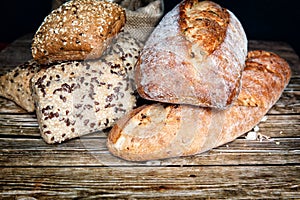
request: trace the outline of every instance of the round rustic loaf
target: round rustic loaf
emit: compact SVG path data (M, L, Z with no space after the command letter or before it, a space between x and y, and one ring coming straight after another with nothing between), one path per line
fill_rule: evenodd
M113 38L122 28L125 24L126 18L124 9L117 4L105 1L91 0L73 0L68 2L67 2L49 14L37 31L33 39L32 48L32 54L33 58L41 63L46 63L56 61L94 59L100 57Z
M243 28L239 21L234 14L215 3L208 1L186 0L176 6L173 10L166 14L152 33L147 41L137 64L136 75L137 88L139 93L143 98L163 102L181 104L187 104L224 109L230 106L237 97L240 90L240 81L242 72L244 68L247 51L247 39Z

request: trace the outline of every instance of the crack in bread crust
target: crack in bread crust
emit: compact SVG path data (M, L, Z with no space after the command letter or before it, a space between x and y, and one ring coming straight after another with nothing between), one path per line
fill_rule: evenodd
M203 49L207 54L211 54L224 40L229 22L230 16L226 9L222 8L217 4L208 1L198 2L198 0L187 0L181 4L180 9L180 17L179 24L180 28L186 39L192 43L196 43L203 48Z

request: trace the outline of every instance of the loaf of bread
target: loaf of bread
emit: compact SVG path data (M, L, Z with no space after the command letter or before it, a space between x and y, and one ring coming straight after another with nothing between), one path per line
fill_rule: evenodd
M221 110L185 105L162 104L158 103L137 108L119 120L117 124L113 127L108 137L107 146L111 153L126 160L141 161L191 155L203 152L229 142L233 140L252 129L263 117L279 98L286 85L288 84L291 74L288 63L278 56L272 53L263 51L253 51L248 54L245 68L242 79L242 88L238 99L233 106L225 110Z
M45 63L57 61L94 59L100 57L115 35L120 32L125 23L126 18L124 9L117 4L105 1L93 0L71 0L51 12L45 19L37 31L33 39L32 46L32 55L34 59L41 63Z
M242 26L234 14L215 3L209 1L185 0L168 13L164 17L152 33L146 43L137 65L136 76L137 86L139 94L144 98L161 102L181 104L187 104L224 109L230 105L237 97L240 90L240 81L242 72L244 68L247 51L247 39Z
M102 130L113 125L115 121L134 108L136 102L136 98L131 83L134 66L136 62L141 48L141 44L126 33L122 33L118 37L113 45L105 55L101 59L86 61L69 61L53 65L46 69L41 69L32 79L33 98L36 105L36 112L42 137L48 144L58 143L93 132Z
M37 73L40 69L40 65L35 61L34 60L30 60L30 61L24 63L14 68L10 71L0 76L0 96L2 96L13 101L18 105L24 109L29 112L33 112L35 109L34 104L31 93L30 85L30 81L33 75Z

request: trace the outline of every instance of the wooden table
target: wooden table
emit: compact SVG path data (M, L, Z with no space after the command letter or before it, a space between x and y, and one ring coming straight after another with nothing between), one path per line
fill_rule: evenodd
M0 191L1 199L65 199L88 198L92 199L107 198L131 199L140 198L146 199L177 198L190 199L194 198L213 199L219 198L242 199L257 199L266 198L277 199L300 198L300 68L299 59L289 45L279 42L249 41L249 49L261 49L274 51L287 60L293 71L292 79L280 99L267 115L267 120L259 124L259 133L264 136L259 140L246 140L244 136L239 138L232 142L203 154L188 157L146 162L127 162L114 157L109 153L105 145L107 133L96 133L56 145L47 145L40 137L35 113L26 113L12 102L0 97L0 165L1 169L0 178ZM18 40L0 53L1 73L12 67L2 67L18 64L31 58L30 53L31 34Z

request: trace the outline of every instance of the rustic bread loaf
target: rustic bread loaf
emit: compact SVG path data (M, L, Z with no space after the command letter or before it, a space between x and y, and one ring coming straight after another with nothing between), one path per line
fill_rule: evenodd
M291 75L290 69L287 63L281 58L275 54L263 51L249 52L242 80L242 89L238 100L235 105L225 110L218 110L210 108L204 108L187 105L155 104L139 107L120 119L112 129L108 137L107 145L111 153L126 160L141 161L191 155L206 151L231 141L253 128L263 117L279 98L283 90L288 83Z
M54 10L47 16L42 24L37 31L33 39L32 48L32 54L34 59L41 63L46 63L56 61L94 59L100 57L113 38L121 29L124 26L126 18L124 9L117 4L104 1L92 0L71 0Z
M238 19L229 11L212 2L207 1L189 0L185 0L168 13L166 15L152 33L146 43L137 65L136 77L138 92L143 98L163 102L183 104L188 104L211 107L223 109L229 106L237 97L240 90L240 81L245 62L247 51L247 39L244 31Z
M13 101L28 112L33 112L35 109L34 104L31 93L30 85L30 81L33 75L39 71L40 67L40 66L36 61L32 60L29 61L24 63L16 67L10 71L0 76L0 96L2 96Z
M83 61L69 61L54 65L46 69L40 70L32 79L33 98L36 105L36 111L42 137L48 143L59 143L69 139L107 128L113 125L115 121L131 110L135 107L136 99L133 93L131 82L131 75L138 57L141 45L138 41L136 41L127 34L121 34L111 48L109 53L97 60Z

